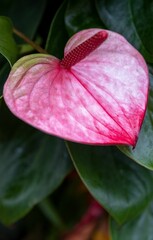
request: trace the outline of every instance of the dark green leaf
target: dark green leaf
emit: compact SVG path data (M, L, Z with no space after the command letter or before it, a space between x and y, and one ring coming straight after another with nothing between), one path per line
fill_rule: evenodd
M16 221L27 213L32 207L57 188L71 168L71 161L70 161L63 141L40 132L24 124L12 116L10 113L8 115L6 107L2 104L0 109L1 113L0 124L0 192L0 220L5 223L10 223Z
M152 28L153 23L151 21L149 25L145 26L146 22L147 22L148 25L148 20L152 17L148 16L144 23L143 21L143 17L144 19L147 14L147 12L150 7L151 1L149 5L148 6L146 0L145 6L147 6L147 9L142 18L141 19L140 11L138 11L141 7L142 2L144 2L144 0L139 1L139 0L135 1L125 0L119 1L121 0L108 0L110 1L102 0L96 0L97 11L98 11L100 17L104 23L110 30L115 31L121 34L133 45L142 53L148 62L153 62L153 55L148 51L148 48L146 48L146 44L147 40L146 40L142 39L142 32L144 28L144 34L146 39L147 39L147 37L146 33L148 29ZM150 14L151 12L153 10L150 10ZM141 10L142 13L144 11L142 10ZM136 21L136 26L135 24ZM140 27L141 24L141 29ZM151 42L152 44L152 39Z
M0 15L4 15L9 17L12 21L14 26L25 34L30 38L32 39L33 38L37 28L39 24L46 5L46 0L36 0L38 1L24 0L1 0L0 3Z
M137 0L133 1L130 1L131 12L133 21L134 24L137 32L143 44L148 51L149 53L153 55L153 2L149 0Z
M11 65L16 61L17 57L17 47L15 42L12 36L12 25L9 19L5 17L0 17L0 53L6 58L10 65Z
M92 28L104 28L104 26L97 13L95 6L94 1L90 0L75 0L73 1L69 0L68 2L68 6L66 11L65 20L66 26L70 36L79 31L83 29Z
M128 156L140 164L152 170L153 170L153 127L153 76L151 73L150 75L150 91L149 98L148 107L145 119L142 126L136 147L133 149L130 147L125 146L121 146L118 148Z
M112 240L152 240L153 238L153 204L151 204L140 216L135 219L130 221L123 225L119 225L113 220L111 220L111 230Z
M143 210L151 199L153 194L152 187L153 176L152 172L140 166L129 159L119 152L116 147L98 147L81 145L72 143L68 143L69 150L75 165L81 178L91 193L107 210L117 221L122 222L135 216Z
M48 36L46 45L46 49L50 54L54 55L59 58L62 58L63 56L64 51L64 47L68 39L68 35L65 26L64 19L65 11L67 3L67 1L64 1L64 2L59 9L56 14L51 24Z

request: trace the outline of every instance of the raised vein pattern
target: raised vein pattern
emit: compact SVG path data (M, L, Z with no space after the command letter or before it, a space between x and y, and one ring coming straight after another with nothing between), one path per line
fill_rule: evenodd
M108 33L105 31L100 31L94 35L79 45L71 51L61 60L61 64L64 68L68 69L72 66L79 62L87 56L93 51L97 48L107 39Z

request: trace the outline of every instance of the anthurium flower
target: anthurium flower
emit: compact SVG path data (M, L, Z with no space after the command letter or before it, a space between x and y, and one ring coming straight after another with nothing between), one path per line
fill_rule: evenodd
M64 52L64 58L60 60L53 56L45 54L34 54L26 56L17 61L13 67L7 80L4 87L4 98L10 110L19 118L31 125L49 134L55 135L71 141L87 144L103 145L114 144L123 144L135 146L144 117L146 109L148 90L148 70L145 61L138 51L126 41L124 37L114 32L100 29L88 29L77 33L67 42Z

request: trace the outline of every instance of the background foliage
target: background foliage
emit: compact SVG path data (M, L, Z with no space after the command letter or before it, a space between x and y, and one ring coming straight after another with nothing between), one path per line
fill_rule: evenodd
M136 240L152 240L153 232L152 228L153 218L153 130L153 4L151 0L137 0L133 1L127 0L73 0L58 1L54 2L47 0L27 1L19 0L1 0L0 5L0 110L0 218L1 222L0 231L0 239L19 239L26 235L26 239L64 239L71 240L75 235L79 239L104 239L121 240L125 239ZM49 54L62 58L66 41L79 30L93 27L104 28L120 33L135 47L141 52L147 62L150 73L150 91L147 111L136 148L122 146L110 147L96 147L67 142L40 132L28 126L14 117L7 108L2 98L2 90L12 65L22 56L36 51L33 47L16 34L16 29L37 44L41 45ZM81 230L78 226L79 236L75 226L86 213L92 200L100 202L101 208L100 228L99 229L99 218L89 219ZM86 236L83 231L87 226L90 230ZM33 231L30 227L30 222L35 223ZM14 229L9 229L10 224L14 224ZM110 219L108 232L108 214Z

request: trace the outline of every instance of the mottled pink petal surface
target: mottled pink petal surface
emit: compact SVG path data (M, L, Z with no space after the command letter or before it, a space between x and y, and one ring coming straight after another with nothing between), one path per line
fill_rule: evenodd
M72 141L88 144L102 145L115 144L120 144L135 145L136 143L145 113L147 101L149 80L148 79L148 72L146 64L139 52L135 49L120 35L110 31L106 31L108 35L107 39L98 47L83 59L68 69L63 67L60 60L52 56L43 54L36 54L27 56L20 59L13 67L4 87L4 98L11 111L19 118L37 128L47 133ZM88 29L75 34L68 42L65 48L65 56L80 44L101 30L102 29Z

